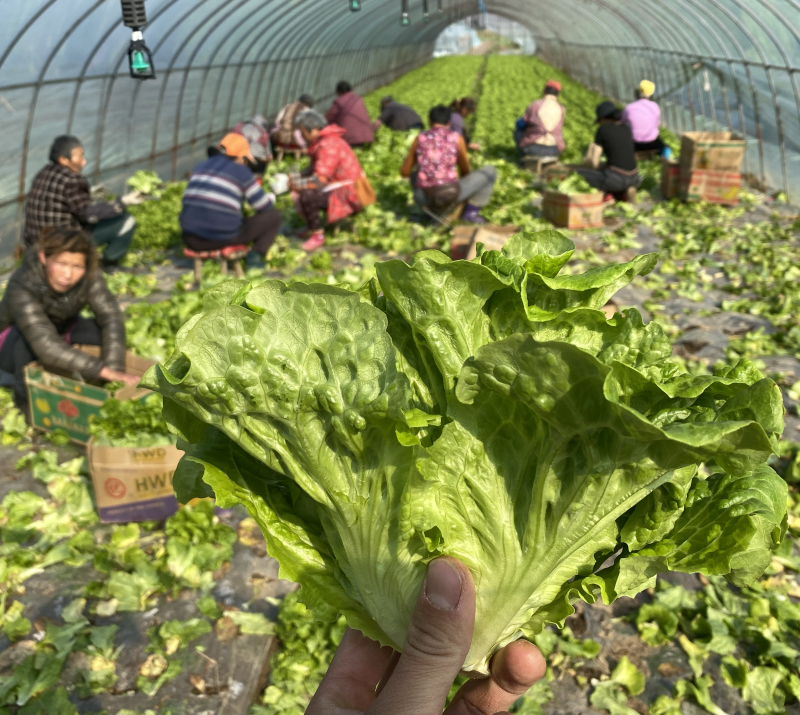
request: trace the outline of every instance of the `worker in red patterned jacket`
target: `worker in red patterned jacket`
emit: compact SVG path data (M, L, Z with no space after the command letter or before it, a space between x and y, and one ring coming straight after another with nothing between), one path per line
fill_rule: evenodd
M305 220L308 228L302 233L307 239L301 247L310 253L324 245L325 237L320 215L321 210L326 212L328 224L332 224L363 209L356 184L364 175L363 169L351 148L344 139L344 129L335 125L328 125L323 117L312 109L299 114L295 122L308 146L310 164L299 177L293 178L290 187L294 194L298 211Z
M135 231L136 221L126 210L128 206L140 204L143 200L141 194L133 192L111 202L96 202L92 199L89 181L81 174L87 163L81 141L73 136L59 136L53 142L50 153L50 163L41 170L35 178L28 194L25 212L26 219L24 237L26 246L35 245L45 228L82 228L91 234L95 244L104 248L103 257L104 264L114 264L123 258L129 249Z

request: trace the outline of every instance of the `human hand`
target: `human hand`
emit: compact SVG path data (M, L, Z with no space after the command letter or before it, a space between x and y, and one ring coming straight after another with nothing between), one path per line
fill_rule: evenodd
M457 560L439 557L430 564L413 613L402 655L367 638L357 631L348 629L325 677L306 711L306 715L406 715L442 715L448 692L463 664L471 643L475 612L475 588L470 572ZM492 658L490 678L470 681L461 688L443 715L502 714L544 674L546 665L543 657L534 645L522 640L509 644Z
M145 198L140 191L133 191L129 193L124 195L120 199L121 202L125 207L141 205L145 200Z
M121 372L105 366L99 373L98 377L109 382L122 382L127 386L136 386L141 381L141 377Z
M270 186L273 194L280 195L288 192L290 188L290 177L284 173L280 173L273 176Z
M471 142L468 146L469 149L473 151L477 151L481 150L481 146L480 144L475 142Z

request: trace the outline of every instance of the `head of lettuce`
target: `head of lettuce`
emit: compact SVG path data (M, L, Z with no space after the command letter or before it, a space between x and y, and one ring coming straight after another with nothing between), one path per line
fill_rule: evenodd
M225 282L206 294L204 308L179 331L174 356L148 373L144 384L164 395L164 413L186 454L174 478L179 498L214 495L221 506L244 504L260 525L283 576L301 583L301 598L323 619L344 613L350 625L387 646L401 647L427 562L441 554L457 557L471 569L477 588L476 628L464 669L486 673L492 653L514 639L534 636L548 623L562 623L577 599L609 601L651 587L658 573L672 570L720 575L741 586L760 576L786 531L786 484L765 464L783 428L780 390L746 360L706 377L683 374L671 359L671 345L659 326L629 309L608 320L601 309L617 290L655 267L655 254L577 274L560 275L575 246L555 231L512 236L502 251L481 251L474 261L452 261L437 251L420 252L410 265L396 259L377 265L377 278L358 292L327 285L268 281L255 288L243 281Z

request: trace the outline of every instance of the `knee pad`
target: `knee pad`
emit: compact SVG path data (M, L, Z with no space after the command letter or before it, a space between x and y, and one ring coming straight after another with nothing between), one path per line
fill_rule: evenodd
M125 221L121 227L118 236L133 230L136 226L136 219L132 215L128 215Z

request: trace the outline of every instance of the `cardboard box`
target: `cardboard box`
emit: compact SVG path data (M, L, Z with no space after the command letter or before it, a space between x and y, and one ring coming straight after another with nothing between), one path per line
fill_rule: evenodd
M709 170L734 173L740 172L746 146L743 138L730 132L687 132L682 135L681 142L680 164L682 173L697 170Z
M519 226L506 226L484 225L479 227L473 226L459 226L454 229L453 236L451 240L451 260L471 260L477 256L477 243L483 243L486 250L501 250L508 238L519 231Z
M89 421L91 416L98 414L103 403L113 395L106 389L47 371L37 363L32 363L25 368L25 374L33 427L42 431L51 432L58 428L64 429L72 440L80 444L86 444L90 438ZM137 356L129 352L126 356L126 373L142 376L154 362ZM126 387L117 391L114 396L119 400L140 399L149 394L148 390L135 387ZM101 348L94 346L78 346L87 353L99 357Z
M680 200L688 202L698 202L703 201L722 204L734 205L738 203L738 198L741 187L741 174L737 172L726 172L699 170L695 170L687 172L681 171L678 190Z
M604 193L600 192L589 194L577 194L569 195L554 191L546 190L542 203L542 213L544 218L558 227L573 229L599 227L603 225L603 213L608 203L603 200Z
M677 196L681 169L678 161L662 158L661 163L661 190L662 196L665 200L669 200Z
M172 477L183 453L173 445L139 448L129 448L98 446L90 438L87 448L87 460L94 487L96 501L101 521L105 523L120 523L163 520L176 513L178 505L172 486Z

